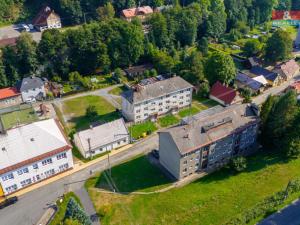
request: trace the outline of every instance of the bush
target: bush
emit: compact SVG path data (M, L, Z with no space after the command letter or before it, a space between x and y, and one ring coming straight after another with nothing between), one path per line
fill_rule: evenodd
M208 83L206 82L204 82L200 84L198 93L196 94L200 97L202 97L207 98L209 95L210 91L210 87Z
M234 158L231 161L231 167L234 171L239 172L240 172L244 171L247 167L247 161L245 157L240 157L242 156Z
M79 222L80 224L85 225L91 225L92 223L89 217L88 217L84 211L80 206L75 200L74 198L70 198L69 202L68 203L66 212L65 217L65 221L68 219L75 220Z
M92 105L90 105L86 110L86 117L91 118L89 119L93 119L96 118L98 114L97 111L96 106Z

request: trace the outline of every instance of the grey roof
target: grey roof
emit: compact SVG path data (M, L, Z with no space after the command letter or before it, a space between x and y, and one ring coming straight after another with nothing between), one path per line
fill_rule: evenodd
M251 106L246 104L240 105L233 105L229 107L225 108L221 111L214 114L205 116L200 119L189 124L171 128L161 133L168 134L173 140L181 154L185 154L207 145L229 135L233 133L242 127L254 123L258 123L259 119L256 115L255 109L254 111Z
M265 77L266 79L271 81L275 81L279 75L278 73L270 71L264 68L259 66L257 66L253 67L250 71L253 75L254 74L258 76L262 76L261 75Z
M137 103L152 99L157 98L164 95L178 91L184 89L191 88L194 86L189 83L180 77L176 76L171 78L156 82L148 85L142 86L140 86L139 90L129 90L122 93L122 96L132 103Z
M250 88L256 91L258 91L263 85L263 84L255 80L247 75L243 73L239 72L236 77L236 80L244 84Z
M73 136L79 141L76 143L80 143L80 146L76 146L86 152L89 151L89 146L88 139L90 139L90 143L91 147L92 150L101 147L115 142L121 139L123 139L129 135L127 128L126 128L124 120L121 118L108 123L103 124L77 133Z
M44 84L43 80L39 77L25 77L27 78L23 78L22 81L20 81L17 85L20 92L27 91L31 89L38 88L42 87Z

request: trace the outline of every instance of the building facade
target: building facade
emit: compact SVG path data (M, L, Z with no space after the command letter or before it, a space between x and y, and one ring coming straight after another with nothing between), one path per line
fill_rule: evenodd
M64 134L59 122L53 119L33 123L13 129L7 130L5 134L0 134L0 185L4 195L8 195L28 186L46 179L73 168L72 148Z
M146 18L149 15L153 14L153 9L149 6L140 6L142 7L137 7L133 8L125 9L121 11L121 18L129 22L131 22L133 18L138 18L143 22Z
M4 108L9 107L14 105L18 105L22 103L22 100L21 93L18 92L16 88L11 87L9 88L0 89L0 108Z
M42 78L38 77L27 77L25 78L24 78L17 84L19 92L21 93L23 101L26 102L30 102L38 100L41 100L46 97L46 92L44 82Z
M119 119L114 121L100 125L96 126L91 126L90 129L85 130L79 132L74 135L74 141L79 150L85 159L86 158L91 157L111 150L119 148L126 145L130 143L129 133L126 127L123 119Z
M62 27L60 16L52 10L49 6L46 6L42 8L38 14L33 20L32 22L36 29L40 31L43 31L47 29L60 28Z
M134 89L122 93L122 113L125 118L129 121L138 122L142 122L146 120L155 120L161 115L169 113L176 113L179 109L190 106L192 102L192 98L193 86L186 81L180 77L176 77L171 78L159 81L155 81L152 83L144 85L139 85Z
M202 118L189 124L185 124L181 126L172 128L166 131L159 133L159 146L160 162L175 178L179 180L196 173L203 171L212 171L228 163L232 157L242 155L249 155L256 149L259 121L256 108L249 105L234 105L217 112L217 113Z

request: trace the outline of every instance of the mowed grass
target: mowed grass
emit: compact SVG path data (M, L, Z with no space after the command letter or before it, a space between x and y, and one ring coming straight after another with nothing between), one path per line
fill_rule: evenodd
M1 115L1 119L3 123L4 128L7 129L11 128L19 124L24 124L33 122L38 120L38 117L35 112L33 108L29 108L27 109L19 110Z
M83 96L85 97L80 97L65 101L63 104L63 113L68 119L68 128L75 128L76 130L87 129L91 123L96 122L102 122L102 123L111 121L120 117L119 113L117 113L115 107L113 106L103 98L99 96ZM85 116L87 107L92 105L95 106L97 110L98 116L92 121Z
M179 123L180 121L176 116L172 115L167 115L158 119L158 122L161 127L168 127Z
M160 224L170 224L175 225L188 224L215 225L224 224L232 218L245 211L253 207L259 202L277 192L285 189L290 179L300 178L300 159L286 162L281 155L267 156L271 153L260 153L255 156L249 158L247 171L239 174L234 174L228 169L223 169L196 181L184 187L172 189L166 192L148 195L121 195L100 193L92 189L88 190L97 210L103 217L100 222L103 224L145 224L149 225ZM115 178L119 183L126 182L121 180L130 179L131 175L125 176L122 173L122 177ZM145 188L145 182L154 178L150 177L144 176L145 180L139 180L141 187ZM143 166L137 169L143 171ZM159 176L160 172L156 174Z
M114 95L119 95L117 96L121 95L121 93L127 90L129 90L124 86L119 86L121 87L117 87L109 91L108 93Z
M112 168L111 175L115 187L117 187L118 192L127 193L139 191L147 192L159 189L166 186L166 185L170 184L170 180L160 173L159 169L153 165L149 162L146 156L140 156ZM88 180L85 184L86 188L99 188L108 190L112 191L111 187L111 183L108 178L108 170L105 175L103 172L100 176L94 177Z
M148 133L148 134L153 132L157 130L156 124L150 121L147 121L145 122L133 125L130 128L129 126L129 131L134 139L138 139L142 137L143 135Z
M178 115L182 118L189 116L191 116L196 114L201 111L196 107L194 106L191 107L183 109L180 111L179 111Z

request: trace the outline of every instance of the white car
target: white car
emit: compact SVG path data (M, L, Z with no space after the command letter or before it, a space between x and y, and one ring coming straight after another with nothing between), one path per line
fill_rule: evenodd
M30 32L30 30L29 26L25 24L21 24L21 30L23 30L27 32Z
M28 26L30 30L34 30L34 26L31 24L26 25Z
M35 103L36 101L37 100L33 97L29 98L28 98L24 101L27 103Z

